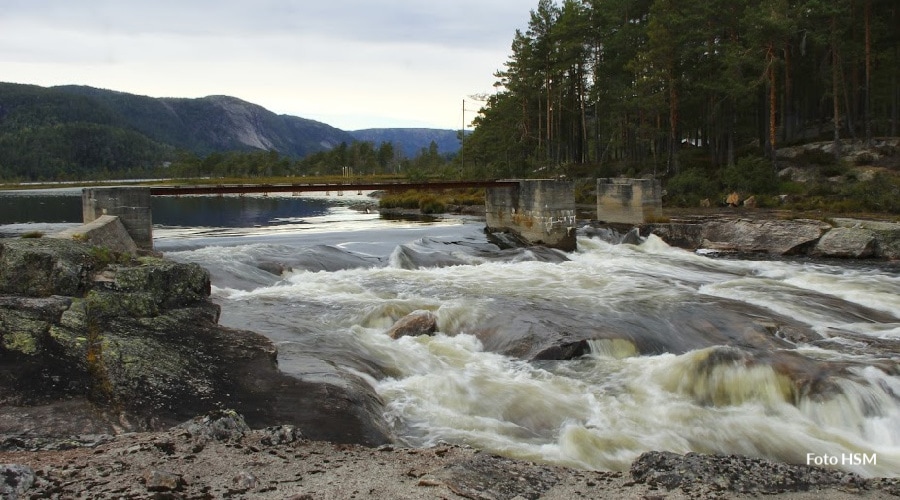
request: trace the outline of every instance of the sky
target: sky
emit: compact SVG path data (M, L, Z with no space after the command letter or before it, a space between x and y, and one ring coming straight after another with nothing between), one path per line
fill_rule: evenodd
M405 127L460 129L464 119L468 127L481 105L469 96L494 92L494 72L505 67L516 28L524 30L538 0L150 0L2 0L0 20L0 81L46 86L77 84L155 97L201 97L209 95L230 95L262 106L274 112L317 120L344 130Z

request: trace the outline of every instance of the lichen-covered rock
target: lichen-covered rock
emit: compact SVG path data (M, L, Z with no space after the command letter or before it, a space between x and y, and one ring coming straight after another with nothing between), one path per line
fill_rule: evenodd
M815 256L845 258L866 258L873 257L875 253L876 237L874 232L866 229L858 228L844 228L838 227L830 230L822 236L811 253Z
M894 259L900 259L900 223L896 223L880 221L869 221L856 219L838 218L833 220L839 228L848 228L871 231L875 236L874 256L879 258Z
M41 239L0 239L0 294L18 295L28 297L47 297L51 295L79 296L85 291L89 274L98 266L87 245L68 240L43 238Z
M269 339L255 333L218 326L219 306L209 301L210 275L197 264L182 264L154 258L117 264L103 256L108 254L82 243L58 239L35 240L3 240L0 244L0 362L0 433L32 432L37 427L45 435L71 435L88 428L93 432L159 429L218 408L232 408L244 415L250 425L261 427L284 424L294 425L312 439L375 445L391 441L391 432L382 415L384 405L366 381L337 369L335 379L307 381L287 375L278 370L276 349ZM70 408L78 408L78 414L64 415ZM70 404L74 401L85 401L86 407Z

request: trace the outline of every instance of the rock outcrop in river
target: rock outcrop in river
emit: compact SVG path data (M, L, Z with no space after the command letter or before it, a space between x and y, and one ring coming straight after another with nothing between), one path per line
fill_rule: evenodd
M296 425L308 437L341 443L382 444L392 439L383 417L381 400L363 380L349 374L332 381L308 381L283 374L278 370L276 349L268 339L256 333L218 326L219 307L209 300L210 281L208 272L196 264L181 264L153 257L133 258L69 239L0 239L0 403L5 407L0 418L0 434L20 440L38 437L164 429L210 410L228 408L238 410L254 428L284 424Z

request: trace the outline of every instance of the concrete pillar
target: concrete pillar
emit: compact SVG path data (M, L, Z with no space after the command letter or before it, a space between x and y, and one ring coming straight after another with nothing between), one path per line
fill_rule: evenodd
M576 213L574 183L567 181L539 180L521 180L518 186L509 186L486 188L485 201L487 231L492 232L507 232L528 244L536 244L568 251L576 250Z
M152 227L152 220L150 187L95 187L93 188L84 188L82 193L83 223L89 223L104 215L117 216L140 250L153 250Z
M640 224L662 217L662 206L661 199L662 191L660 181L651 179L597 179L597 219L607 223Z

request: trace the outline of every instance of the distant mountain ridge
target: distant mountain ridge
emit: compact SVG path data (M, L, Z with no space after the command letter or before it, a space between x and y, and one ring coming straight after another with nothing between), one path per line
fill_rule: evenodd
M57 177L87 169L103 172L119 172L130 169L147 170L175 157L180 150L203 156L216 152L266 150L298 158L356 141L391 142L407 156L413 156L434 141L442 154L453 153L459 150L456 131L425 129L376 129L348 132L314 120L271 112L261 106L230 96L217 95L198 98L156 98L79 85L69 85L46 88L34 85L0 83L0 176L24 178Z

